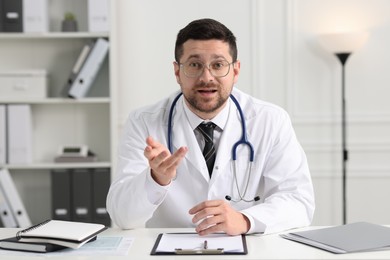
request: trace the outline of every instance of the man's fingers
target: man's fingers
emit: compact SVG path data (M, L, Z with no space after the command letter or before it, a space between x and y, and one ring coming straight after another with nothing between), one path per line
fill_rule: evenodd
M146 139L147 146L146 146L144 151L144 155L149 161L154 159L155 157L160 155L163 151L168 151L162 144L156 141L150 136Z
M220 207L207 207L209 208L205 208L197 212L194 216L192 220L193 223L196 223L201 220L207 218L211 216L215 216L216 215L221 214L222 211L218 208Z
M146 140L146 142L149 146L154 147L159 144L159 143L154 140L153 137L149 136L148 136Z
M201 236L202 236L214 233L220 232L224 232L225 230L225 229L222 223L218 224L216 224L208 227L204 229L202 229L198 226L196 229L196 232Z
M176 170L179 164L184 157L188 150L188 147L182 147L176 151L172 156L168 150L164 150L157 154L157 150L152 148L148 146L145 150L145 156L148 158L150 166L152 170L152 175L156 182L157 182L161 185L165 185L171 181L176 175Z
M184 157L188 150L188 148L186 147L181 147L181 148L177 150L174 154L168 157L162 162L161 161L161 165L169 171L170 170L176 169L179 164Z
M204 201L196 205L192 208L189 210L189 214L195 214L199 211L205 208L212 207L216 207L220 205L224 202L220 200L210 200L208 201Z
M224 201L220 200L211 200L209 201L205 201L197 205L189 210L189 213L193 215L194 215L191 222L196 223L203 219L209 218L210 216L214 216L222 214L226 209L226 205Z
M230 235L234 235L241 234L247 232L250 228L250 223L248 219L241 213L233 209L226 201L222 200L211 200L209 201L205 201L200 203L189 210L189 213L193 215L192 221L195 225L197 222L196 231L200 235L205 235L213 233L222 231Z
M195 230L199 235L205 235L213 233L225 231L224 218L218 215L216 216L210 217L205 219L200 223L197 226Z

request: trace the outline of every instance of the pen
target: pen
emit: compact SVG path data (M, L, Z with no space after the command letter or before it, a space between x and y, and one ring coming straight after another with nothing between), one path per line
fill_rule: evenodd
M203 247L204 249L208 249L207 240L205 240L204 243Z

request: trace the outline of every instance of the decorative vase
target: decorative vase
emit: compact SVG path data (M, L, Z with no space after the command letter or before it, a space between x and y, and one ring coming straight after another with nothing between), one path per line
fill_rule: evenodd
M62 23L62 31L65 32L74 32L78 31L78 27L77 22L76 20L63 20Z

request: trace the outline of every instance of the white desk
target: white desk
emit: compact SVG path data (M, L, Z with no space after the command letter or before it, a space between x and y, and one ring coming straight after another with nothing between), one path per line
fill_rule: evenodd
M46 258L49 256L38 257L0 256L1 260L50 259L94 260L129 259L141 260L146 259L183 259L190 260L195 259L199 260L210 259L390 259L390 251L382 251L358 253L346 254L334 254L298 243L281 238L278 234L267 235L265 236L251 235L247 236L248 255L238 255L194 256L176 256L172 255L164 256L151 256L150 253L157 237L159 233L172 232L192 232L194 229L139 229L129 230L109 229L100 234L103 236L127 236L134 237L134 241L127 256L99 256L87 257L83 256L77 257L52 257ZM0 239L10 237L16 234L17 229L0 228Z

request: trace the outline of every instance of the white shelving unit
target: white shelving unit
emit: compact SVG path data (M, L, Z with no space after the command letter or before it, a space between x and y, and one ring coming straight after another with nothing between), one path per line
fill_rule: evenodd
M68 98L62 93L69 74L83 46L87 43L100 37L110 39L110 33L92 33L86 32L87 0L56 0L50 2L50 33L0 33L0 70L4 71L32 69L46 70L48 74L48 97L43 99L5 99L0 96L0 104L30 104L32 112L32 140L33 160L32 164L0 164L0 168L7 168L11 173L18 190L33 223L40 222L51 217L51 194L50 173L51 169L72 168L111 168L113 155L113 127L112 108L113 100L110 85L110 54L106 58L86 98L76 100ZM71 145L78 144L86 144L98 157L98 162L88 163L55 163L54 158L57 154L59 147L65 144ZM73 11L78 19L80 32L59 32L59 23L65 11Z

